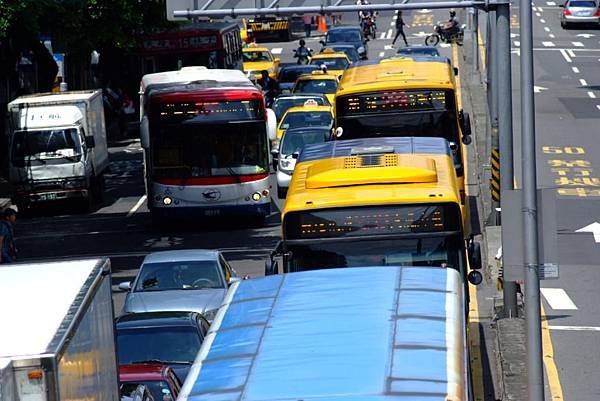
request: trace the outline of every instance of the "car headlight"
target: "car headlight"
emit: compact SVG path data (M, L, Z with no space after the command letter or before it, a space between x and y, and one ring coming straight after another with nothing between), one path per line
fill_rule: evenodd
M292 161L285 159L280 159L280 163L279 164L280 170L287 173L291 173L294 167L294 165Z
M364 53L365 52L365 48L362 46L361 46L356 50L360 53Z
M209 323L212 323L215 318L217 313L219 309L213 309L204 312L203 315Z

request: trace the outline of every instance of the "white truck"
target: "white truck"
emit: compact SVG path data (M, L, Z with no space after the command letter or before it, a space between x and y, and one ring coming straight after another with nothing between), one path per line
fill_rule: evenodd
M77 198L84 201L83 205L90 208L95 200L100 200L104 189L104 173L109 163L102 94L102 90L88 90L57 93L34 94L20 97L8 104L9 159L10 163L9 176L15 191L15 201L23 206L40 202Z
M110 262L107 258L48 263L3 265L0 271L0 387L0 401L58 401L75 400L98 401L119 401L118 372L115 339L113 306L111 288Z

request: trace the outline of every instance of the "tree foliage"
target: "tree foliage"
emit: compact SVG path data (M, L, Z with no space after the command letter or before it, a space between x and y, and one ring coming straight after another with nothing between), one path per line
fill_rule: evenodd
M126 50L136 46L136 39L139 33L151 30L162 29L170 25L164 16L165 0L0 0L0 40L10 39L18 41L24 38L46 36L52 38L53 45L61 51L68 51L71 56L88 55L91 50L108 47Z

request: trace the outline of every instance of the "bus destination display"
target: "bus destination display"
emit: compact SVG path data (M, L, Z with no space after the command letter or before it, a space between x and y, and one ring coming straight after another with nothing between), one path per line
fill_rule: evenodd
M208 121L221 121L225 122L229 121L250 120L254 120L261 119L261 110L259 101L255 100L248 100L246 101L222 101L200 102L178 103L165 103L160 105L159 115L161 120L166 121L178 121L190 119L198 119L203 122Z
M302 239L375 235L383 235L430 232L439 232L457 229L457 223L451 210L448 217L445 205L430 205L426 206L397 206L391 207L334 209L292 214L286 217L285 227L288 239Z
M348 115L381 112L402 112L436 110L446 110L452 101L447 101L447 96L451 98L451 92L447 92L442 90L423 90L403 91L397 90L374 93L355 95L351 95L339 98L338 102L338 106L343 115Z

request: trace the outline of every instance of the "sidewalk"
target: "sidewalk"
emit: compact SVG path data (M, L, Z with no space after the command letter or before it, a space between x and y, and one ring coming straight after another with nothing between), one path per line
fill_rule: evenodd
M481 363L489 365L488 378L484 368L484 392L482 400L527 400L527 380L525 360L525 343L524 320L520 318L507 319L502 317L502 291L496 286L500 272L495 256L501 244L500 226L485 226L480 230L482 237L482 250L484 261L484 282L477 288L479 309L479 331L482 356ZM461 82L463 89L463 107L470 113L474 138L473 145L470 149L469 166L475 166L469 170L469 193L472 199L470 207L478 210L481 224L485 223L491 211L491 197L489 188L490 170L490 127L487 110L487 86L483 78L485 74L473 71L473 50L471 41L467 40L461 48L460 69Z

